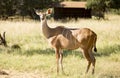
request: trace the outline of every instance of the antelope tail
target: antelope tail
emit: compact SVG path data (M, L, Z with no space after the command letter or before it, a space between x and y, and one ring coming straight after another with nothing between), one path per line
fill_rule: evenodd
M97 49L95 45L94 50L96 53L97 51Z
M97 52L96 43L97 39L97 35L94 39L94 51Z

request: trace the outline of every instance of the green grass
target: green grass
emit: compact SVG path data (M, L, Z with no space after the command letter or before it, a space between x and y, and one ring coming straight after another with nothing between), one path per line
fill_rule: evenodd
M99 20L85 19L80 19L77 21L71 20L73 21L65 22L60 22L52 20L48 20L48 25L51 27L55 27L58 25L62 25L68 27L73 27L81 28L86 27L91 29L96 32L98 36L97 45L98 52L95 55L97 62L96 61L95 75L91 75L91 69L87 75L84 74L84 73L86 69L87 63L86 59L82 56L82 54L79 49L71 51L64 50L64 57L63 64L66 75L61 74L61 72L57 77L56 72L56 62L54 50L52 49L45 38L42 34L40 27L40 22L36 21L31 21L31 20L24 22L18 22L12 21L14 22L6 21L0 21L0 30L1 32L6 31L6 38L9 46L11 46L15 44L19 44L21 48L22 49L13 49L9 47L8 48L0 47L0 69L13 70L20 72L35 72L37 71L38 73L46 78L120 78L120 68L119 70L120 64L120 25L119 20L120 22L120 16L113 15L109 15L109 20L103 20L97 21Z

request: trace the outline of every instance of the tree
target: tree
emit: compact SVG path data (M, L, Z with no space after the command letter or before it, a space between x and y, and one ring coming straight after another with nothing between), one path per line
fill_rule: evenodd
M106 9L111 8L119 10L120 8L120 1L118 0L0 0L0 18L8 19L7 18L7 17L17 15L15 14L22 16L22 17L27 16L29 16L34 19L35 17L36 19L36 14L35 14L33 9L35 8L38 9L45 9L51 7L52 4L57 2L66 1L87 1L88 5L87 3L87 7L92 9L93 10L93 14L100 18L104 18L104 14L106 11Z
M111 6L109 7L116 9L120 9L120 0L111 0Z
M87 0L87 7L92 9L92 14L97 17L99 18L97 19L103 18L104 20L104 13L107 11L105 10L111 6L109 5L111 1L112 0Z
M6 18L9 16L10 16L14 15L17 7L17 1L19 0L6 0L8 1L4 0L1 0L0 5L0 14L1 18L5 19Z

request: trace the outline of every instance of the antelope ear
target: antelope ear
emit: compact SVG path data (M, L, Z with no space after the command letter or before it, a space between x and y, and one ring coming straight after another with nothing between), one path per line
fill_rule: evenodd
M3 32L3 36L5 40L5 33L7 32Z
M3 40L3 39L0 32L0 39Z
M41 11L37 10L35 10L35 12L37 15L41 15Z
M46 13L47 14L51 14L52 13L52 9L48 9Z

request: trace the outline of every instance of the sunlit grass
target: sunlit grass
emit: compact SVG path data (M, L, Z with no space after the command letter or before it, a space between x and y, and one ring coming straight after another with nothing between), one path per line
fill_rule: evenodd
M86 59L82 56L82 54L79 49L72 51L65 51L64 56L63 64L66 75L60 74L58 77L56 74L56 64L55 55L54 51L47 42L41 31L40 25L40 21L32 21L32 20L21 22L23 21L0 21L0 32L6 31L6 38L9 46L16 44L20 45L21 49L13 49L9 47L8 48L0 47L0 69L13 70L25 72L25 71L29 72L38 71L45 75L46 77L55 78L86 78L119 78L120 68L119 70L120 62L120 25L119 20L120 22L120 16L112 15L110 15L108 20L102 20L84 19L80 19L77 21L72 20L67 22L62 22L51 20L48 21L48 24L50 27L63 26L75 28L82 28L86 27L91 29L96 32L98 37L97 44L98 53L95 53L96 59L97 59L95 71L95 75L91 75L91 70L86 76L84 73L86 69L87 63Z

